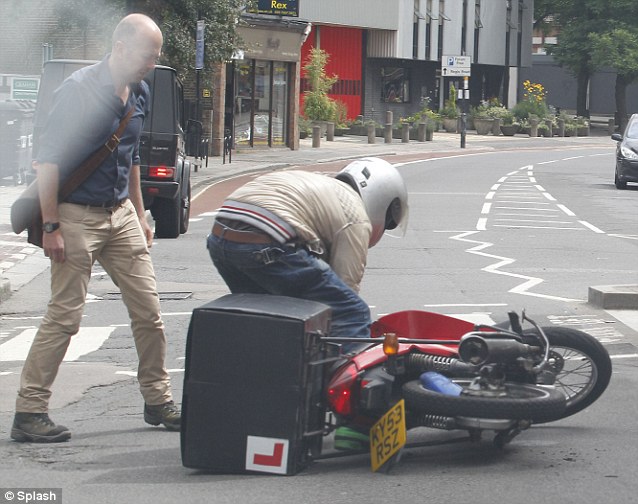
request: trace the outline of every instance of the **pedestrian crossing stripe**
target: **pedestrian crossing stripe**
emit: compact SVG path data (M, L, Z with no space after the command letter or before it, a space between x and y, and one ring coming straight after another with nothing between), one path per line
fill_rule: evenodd
M82 327L78 333L72 337L63 361L75 361L83 356L99 349L102 345L110 336L116 328L114 327ZM1 344L0 345L0 361L8 362L15 361L25 361L32 343L37 332L37 328L34 327L25 329L15 337Z

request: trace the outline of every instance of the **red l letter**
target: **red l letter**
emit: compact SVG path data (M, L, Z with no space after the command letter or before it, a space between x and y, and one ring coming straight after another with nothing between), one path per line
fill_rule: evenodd
M273 453L272 455L259 454L255 454L253 462L255 465L268 466L281 467L282 463L284 444L282 443L275 443Z

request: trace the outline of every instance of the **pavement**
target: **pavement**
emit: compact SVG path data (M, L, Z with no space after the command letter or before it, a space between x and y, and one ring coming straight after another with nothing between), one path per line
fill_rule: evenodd
M430 157L444 157L506 149L522 149L543 146L571 148L592 144L614 148L605 125L597 128L592 125L591 135L586 137L544 138L532 138L519 134L512 137L485 135L478 135L473 131L468 131L465 140L465 146L461 149L461 135L441 132L436 132L432 141L420 142L412 140L406 143L394 138L391 143L385 143L384 138L376 138L374 143L368 143L368 136L335 136L333 142L322 138L319 147L313 147L311 138L301 140L299 149L294 151L281 147L239 148L232 153L232 160L214 157L199 161L191 176L193 195L197 195L198 190L216 181L245 174L299 166L330 164L334 163L347 164L348 160L371 156L384 158L390 162L397 162L410 158L426 159ZM9 215L11 205L23 190L25 186L13 186L8 179L4 179L5 185L0 185L0 303L49 267L49 260L40 253L40 249L26 243L26 235L17 236L11 231ZM608 309L638 310L638 285L592 286L589 290L589 302L601 308Z

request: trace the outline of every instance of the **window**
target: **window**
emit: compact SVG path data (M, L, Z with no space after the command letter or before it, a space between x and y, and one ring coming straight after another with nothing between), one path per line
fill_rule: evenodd
M410 90L410 76L409 69L407 69L396 67L384 67L381 72L382 74L382 101L389 103L406 103L410 101L409 88Z

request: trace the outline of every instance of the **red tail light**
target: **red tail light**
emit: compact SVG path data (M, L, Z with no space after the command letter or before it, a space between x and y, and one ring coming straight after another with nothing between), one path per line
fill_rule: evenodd
M355 364L351 364L342 369L333 377L328 385L327 394L328 401L333 412L342 416L350 416L354 413L355 387L357 380L357 372Z
M175 171L174 167L162 166L150 166L148 174L149 177L158 178L173 178Z

